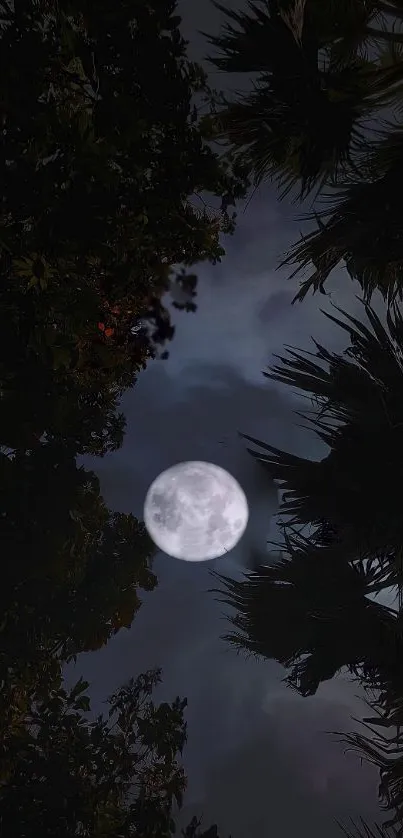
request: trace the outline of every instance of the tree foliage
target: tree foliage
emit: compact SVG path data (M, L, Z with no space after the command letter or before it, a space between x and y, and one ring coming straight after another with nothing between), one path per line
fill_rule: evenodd
M29 702L17 724L9 727L0 752L0 789L1 833L12 838L33 838L39 835L60 838L76 835L91 838L140 836L144 838L166 838L175 832L174 809L181 806L186 780L179 758L186 740L186 724L184 718L185 700L177 698L171 703L155 704L151 696L160 681L161 673L156 670L147 672L119 688L108 700L108 712L91 721L87 715L91 708L87 693L88 683L80 679L70 691L58 686L41 701ZM185 833L188 838L217 838L216 827L201 833L195 818Z
M316 525L324 519L356 555L387 555L398 547L403 539L399 501L395 488L401 481L399 452L402 445L403 419L400 394L403 382L401 351L403 344L403 319L399 308L388 311L385 326L369 305L364 307L369 321L368 326L339 309L344 319L325 314L346 331L351 344L343 354L331 353L315 341L316 353L300 352L290 349L266 375L269 379L284 383L300 391L314 402L312 408L302 414L308 426L330 450L322 460L316 461L298 457L246 437L262 449L253 453L273 478L279 481L285 493L282 511L304 525ZM397 582L392 559L389 563L390 574L385 580L385 587Z
M0 431L1 510L0 527L5 568L1 593L0 650L5 667L16 643L12 665L25 660L32 670L32 655L40 654L44 670L46 657L54 647L63 660L84 650L99 648L121 625L129 626L139 606L138 588L152 589L156 581L150 569L151 545L143 527L131 516L114 514L105 507L95 475L76 466L76 458L85 454L101 456L121 446L126 422L118 407L121 395L173 331L162 298L179 270L177 282L195 294L195 276L186 267L206 259L216 262L223 255L220 234L234 230L234 216L229 209L245 189L242 167L232 169L203 141L195 97L203 98L208 92L205 74L187 58L175 2L76 2L72 0L22 0L16 4L0 3L0 163L3 195L0 216ZM206 210L203 194L212 194L217 210Z
M209 39L216 51L210 61L223 72L252 73L255 79L249 93L216 97L216 115L206 117L205 133L222 139L233 156L246 162L256 184L267 178L279 184L282 196L291 190L298 200L313 195L315 210L304 219L316 223L317 229L302 238L290 251L283 264L296 266L293 275L301 276L301 288L295 299L302 299L309 290L323 290L330 273L337 266L346 264L350 275L359 281L367 298L378 288L388 301L402 296L403 253L401 239L402 142L403 44L401 0L258 0L248 3L247 10L233 11L216 4L227 20L222 33Z
M0 596L0 702L1 712L0 731L6 730L11 721L12 709L19 696L24 704L27 695L43 695L59 681L62 664L76 657L81 652L99 649L122 627L129 628L141 604L139 590L152 591L157 581L151 569L154 548L144 526L131 515L110 512L102 499L98 480L93 473L77 466L74 458L62 448L55 450L48 444L30 453L11 456L1 455L1 499L0 538L3 552L2 581Z
M299 457L247 436L253 456L283 490L279 514L284 534L279 545L285 557L267 566L267 558L261 557L262 566L239 581L219 576L219 598L232 608L230 619L234 629L226 639L249 653L276 660L288 668L287 683L304 695L314 695L321 683L345 669L371 692L373 716L365 721L371 727L347 737L347 743L380 769L379 798L388 814L387 824L400 835L403 816L403 765L401 740L403 680L402 537L399 492L403 423L401 415L403 322L399 308L390 309L383 324L369 305L364 306L369 325L341 311L341 318L327 315L349 334L350 344L343 354L330 352L315 342L316 352L303 352L290 348L266 374L268 378L300 390L312 403L312 408L298 413L330 451L319 461ZM397 595L390 607L377 601L380 591Z
M241 167L233 171L202 138L195 96L207 96L206 76L187 57L174 2L118 2L37 2L25 0L12 8L2 4L0 79L1 122L0 155L3 195L0 219L1 331L0 369L2 413L0 432L2 443L10 447L29 446L35 436L44 434L74 444L78 453L103 454L121 442L123 418L116 415L117 400L152 355L156 347L174 334L162 298L174 280L176 266L219 260L224 252L219 234L233 231L234 215L228 210L245 190ZM195 276L178 272L178 283L193 290ZM202 193L215 195L217 210L206 211Z
M132 516L113 512L106 507L95 474L77 463L82 455L103 456L121 446L126 422L119 408L121 396L174 333L164 297L178 285L175 306L194 311L197 276L188 269L200 261L218 262L224 253L221 237L235 229L234 201L245 194L246 180L242 165L229 165L202 136L199 110L210 98L205 73L187 57L175 0L128 1L6 0L0 4L0 162L2 197L0 213L0 537L3 559L0 604L0 833L9 837L134 836L162 838L174 832L173 807L180 804L186 780L178 759L186 737L182 700L155 706L150 698L160 674L148 672L111 696L109 719L88 720L87 684L79 682L69 693L62 684L63 665L82 652L99 649L122 627L129 628L141 604L140 591L152 591L157 581L152 571L153 547L143 525ZM218 838L215 826L202 833L195 818L186 831L188 838Z
M302 282L295 299L302 300L309 290L323 292L334 268L343 267L361 285L369 326L341 311L344 320L331 316L348 334L351 344L344 355L332 353L315 342L316 353L301 353L292 346L266 376L299 390L313 402L313 409L302 414L308 425L330 449L320 462L293 455L249 437L253 454L284 491L280 512L284 523L282 548L287 558L247 574L241 581L215 576L221 584L219 596L232 607L230 641L252 653L280 661L289 669L287 682L306 696L314 693L322 682L345 667L376 695L371 700L373 716L365 721L364 732L349 735L346 742L378 767L380 774L379 796L389 817L384 827L353 824L354 834L367 838L402 835L403 808L402 713L403 590L400 498L403 419L401 415L403 323L398 305L403 295L402 196L403 6L401 0L254 0L238 12L215 3L226 20L220 35L209 39L216 52L210 60L221 72L254 74L248 93L215 96L216 113L205 118L205 133L222 141L233 159L244 159L257 187L266 178L276 183L282 197L290 192L298 202L311 198L311 211L303 217L312 227L287 253L281 266L290 266ZM379 289L388 307L384 324L369 305L374 290ZM376 601L376 594L387 589L396 593L396 607L390 609Z
M217 574L216 578L223 586L218 592L221 600L236 610L230 618L235 630L224 638L238 647L258 656L276 660L291 670L285 681L305 696L313 695L323 681L331 679L347 666L352 674L369 677L379 672L379 668L387 665L389 653L395 661L398 622L395 611L368 599L368 594L378 589L376 569L347 559L342 547L317 545L299 535L287 538L287 558L268 566L263 565L240 581L227 578ZM403 652L403 643L398 646Z
M63 665L82 652L101 648L121 627L129 628L141 604L140 590L151 591L157 582L152 570L153 547L143 525L132 516L113 512L105 506L95 474L77 463L83 455L102 456L121 446L126 422L119 408L121 396L174 332L164 298L178 285L176 306L194 311L197 276L188 269L199 261L218 262L224 253L221 236L234 230L234 201L245 194L246 180L242 165L229 165L202 136L199 109L210 96L204 72L188 59L174 0L79 2L75 0L0 1L0 168L3 182L0 227L0 530L3 564L0 597L0 833L9 836L138 836L161 838L174 832L173 806L180 804L186 780L177 758L185 741L184 700L155 706L150 698L160 674L148 673L111 696L109 719L88 720L87 684L80 683L69 693L62 684ZM195 818L187 829L188 838L217 837L214 826L202 834Z
M382 640L386 626L393 626L394 617L387 608L370 601L367 597L386 589L402 590L401 550L402 536L400 503L396 487L399 483L403 424L401 413L403 322L400 311L389 312L385 326L370 307L366 305L369 327L343 312L344 321L327 315L348 332L351 344L343 354L329 353L323 346L316 344L316 354L291 350L266 374L269 379L284 383L312 398L314 408L298 414L308 421L307 429L312 430L330 449L326 456L316 461L285 452L247 436L254 445L250 452L284 491L279 516L286 516L282 546L288 558L247 577L246 582L232 583L230 598L240 614L235 623L246 631L248 648L258 651L276 649L274 656L288 665L316 650L322 665L333 673L343 666L382 655L379 644L386 650L388 644ZM282 619L283 632L274 632L272 622ZM308 692L314 691L321 678L315 676ZM309 655L302 665L302 672L310 665Z

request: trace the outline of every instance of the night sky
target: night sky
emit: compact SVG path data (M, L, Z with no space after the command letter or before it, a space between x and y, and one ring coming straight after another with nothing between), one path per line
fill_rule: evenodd
M172 312L176 330L168 361L152 362L122 404L129 423L123 449L101 461L86 461L98 473L106 502L113 508L142 517L144 497L151 481L164 469L183 459L203 459L222 465L238 479L247 495L251 513L247 532L233 553L215 562L189 564L158 554L154 565L160 586L144 597L142 607L130 631L123 630L100 653L81 655L74 670L68 670L68 681L82 673L90 682L95 712L103 711L102 701L124 680L154 666L163 667L163 684L157 697L170 700L177 695L188 696L188 741L183 758L190 782L182 822L202 813L205 825L217 822L222 838L292 838L296 835L325 838L343 835L334 821L361 815L370 820L379 816L376 792L377 774L348 753L326 731L352 729L351 715L366 714L357 686L340 677L322 686L316 698L300 699L281 683L285 673L276 663L250 660L230 649L219 637L227 628L221 607L207 591L212 585L209 568L236 573L247 566L254 546L264 552L267 538L276 534L272 517L277 507L277 493L246 451L239 430L306 456L319 457L323 453L313 435L297 426L296 401L291 392L266 380L261 374L286 343L309 349L311 335L331 349L341 349L347 338L320 313L320 308L330 309L330 298L319 295L291 307L298 283L286 280L286 272L275 270L282 254L298 237L301 226L295 218L302 210L278 201L274 188L265 187L254 197L244 213L241 206L237 231L224 242L228 253L219 266L200 265L197 313ZM191 41L192 57L200 58L206 50L196 29L218 30L219 16L205 0L180 3L186 37ZM352 313L359 313L358 289L342 271L333 281L331 300Z

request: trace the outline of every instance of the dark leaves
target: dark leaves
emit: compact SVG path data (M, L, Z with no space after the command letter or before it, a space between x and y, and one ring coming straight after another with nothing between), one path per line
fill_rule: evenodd
M111 709L109 722L102 715L92 722L81 715L90 709L88 696L82 694L89 685L80 680L72 690L55 689L52 694L35 705L28 701L18 727L8 728L6 760L3 751L0 759L2 827L10 837L19 835L34 838L39 829L45 834L74 834L78 827L83 836L102 836L112 828L126 838L135 834L157 838L168 838L172 830L171 812L174 797L180 802L185 786L185 776L176 759L187 734L183 714L185 702L178 700L171 705L155 705L150 697L159 679L159 672L148 672L123 686L109 701Z
M247 93L217 98L215 118L209 117L213 137L223 140L234 159L243 159L256 185L269 178L279 186L281 198L291 191L300 201L314 191L313 198L323 197L308 220L319 220L319 229L304 236L302 242L295 245L282 265L297 265L293 275L310 271L295 299L302 300L309 290L322 292L332 269L345 264L352 278L358 280L367 300L378 287L388 303L400 296L403 259L401 247L401 157L400 116L403 85L399 5L356 0L336 3L331 0L304 4L297 38L287 21L291 6L275 0L249 3L247 12L233 12L218 6L226 20L221 35L208 39L218 52L211 60L221 71L254 73L252 88ZM384 114L387 107L394 117L392 123L385 125Z

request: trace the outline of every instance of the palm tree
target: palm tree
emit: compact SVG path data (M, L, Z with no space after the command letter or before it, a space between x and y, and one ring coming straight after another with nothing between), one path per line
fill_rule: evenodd
M388 312L385 326L369 305L365 305L369 326L338 309L344 319L325 314L349 334L350 346L343 354L331 353L315 341L316 353L302 352L287 347L287 354L279 359L281 363L265 374L268 378L296 388L315 401L315 408L301 414L318 437L329 446L329 454L318 462L287 453L250 437L244 437L256 446L250 451L274 479L280 482L284 495L280 512L299 524L316 527L321 520L327 520L339 535L349 555L381 557L385 573L383 585L389 587L400 584L400 572L395 561L403 540L403 522L400 492L396 489L403 484L403 404L401 396L403 389L403 316L396 307Z
M215 127L249 163L257 184L265 177L276 177L285 191L300 182L303 196L338 165L347 161L352 141L362 138L357 125L359 114L367 83L355 65L321 69L318 63L318 53L325 48L329 37L334 41L334 33L341 24L340 12L334 9L334 32L327 36L316 30L316 19L307 25L306 20L312 4L300 4L299 8L304 16L304 23L296 35L283 3L272 0L248 3L248 12L231 11L214 2L215 6L239 28L227 24L221 36L207 38L221 54L208 59L221 71L259 74L251 92L232 101L224 98L224 107L220 110ZM335 88L341 84L342 75L347 95L332 98L327 91L331 79ZM352 4L339 3L344 9Z
M368 300L377 285L389 301L402 292L400 277L403 266L402 224L400 199L403 183L402 174L403 36L403 6L400 0L256 0L248 4L248 11L234 12L214 2L228 21L219 37L209 37L210 44L219 52L208 59L220 70L229 73L252 73L255 78L250 92L219 98L215 117L208 120L212 133L226 142L230 153L247 164L256 184L267 178L279 183L282 196L292 189L301 200L315 189L322 200L305 220L318 221L318 230L306 237L287 254L285 264L296 264L294 275L309 267L312 274L304 279L296 299L302 299L309 289L322 289L332 269L344 261L353 277L358 279Z
M246 575L243 581L235 581L213 573L223 586L218 593L221 601L235 608L237 614L230 618L235 630L224 638L234 645L258 656L274 659L290 669L286 683L305 697L314 694L321 683L345 668L369 690L372 715L361 721L364 732L335 735L351 749L378 768L380 778L379 799L387 817L383 825L371 827L362 820L349 828L339 823L347 838L401 838L403 831L403 745L401 734L403 723L403 648L402 615L367 598L376 588L377 571L376 563L352 563L340 551L340 542L312 546L309 541L298 536L287 540L289 559Z
M383 584L382 571L377 561L355 561L347 555L339 540L326 545L298 534L285 537L288 557L269 566L261 566L258 571L246 574L240 581L213 574L222 587L215 591L221 601L236 611L229 619L235 629L224 638L237 647L257 656L276 660L290 670L285 681L302 695L307 696L315 693L320 683L333 677L345 666L355 676L370 679L379 678L379 668L394 664L397 642L403 655L403 642L397 640L397 615L395 611L368 598Z
M342 316L326 315L349 333L350 345L343 354L332 353L316 342L316 353L301 352L291 348L267 374L269 378L301 390L315 405L302 414L330 451L320 462L292 455L247 436L254 447L251 452L285 492L279 515L286 515L282 547L287 557L244 576L239 582L216 574L220 587L216 594L235 611L229 616L233 629L225 638L248 653L276 660L289 669L287 683L304 695L313 695L321 682L334 676L344 667L375 695L372 717L364 720L368 732L348 735L347 742L378 767L380 774L380 796L390 816L384 829L354 824L356 838L384 838L403 835L403 745L399 737L403 722L403 611L400 600L395 610L375 601L379 592L389 587L402 595L401 550L403 532L400 492L403 456L403 318L396 306L389 310L384 325L369 304L364 305L368 326L337 308Z
M346 838L397 838L398 834L394 829L392 833L387 827L382 827L377 824L371 827L361 818L359 824L352 822L351 828L347 828L345 825L339 824Z
M311 273L304 281L296 298L302 301L309 289L322 291L331 271L339 265L344 263L352 279L359 281L367 302L377 287L389 304L403 297L403 284L401 280L403 268L403 248L402 225L403 217L400 198L403 187L403 127L384 122L379 129L373 147L357 158L357 171L340 178L333 191L322 203L319 216L315 213L307 216L308 220L318 219L318 229L304 236L301 242L294 244L281 265L295 265L293 277L308 269Z
M316 342L316 354L291 350L265 376L298 389L315 402L315 408L302 414L319 438L329 446L330 452L321 460L315 461L285 452L247 436L254 445L250 452L284 490L279 516L287 516L282 547L289 558L246 576L243 581L224 580L224 599L237 610L232 620L238 633L230 638L251 652L275 659L292 668L290 680L306 694L314 692L321 680L333 676L343 665L369 674L387 660L388 643L393 652L396 614L367 599L388 588L402 594L401 547L403 540L403 521L399 488L403 482L403 318L398 309L390 310L384 326L370 305L365 305L369 326L342 312L344 319L326 314L350 335L350 346L343 354L331 353Z
M358 835L362 838L372 838L376 835L387 838L391 834L400 838L403 834L403 743L401 734L403 725L403 683L402 650L400 645L395 655L379 667L377 678L370 681L362 679L370 697L366 702L372 713L371 717L364 718L361 724L361 731L342 735L342 740L352 750L358 753L361 759L365 759L377 767L380 776L379 793L382 809L388 814L382 829L378 828L374 834L363 821L360 828L355 828L354 836ZM399 632L402 639L402 618L400 614L399 621ZM352 838L349 831L344 829L346 835Z

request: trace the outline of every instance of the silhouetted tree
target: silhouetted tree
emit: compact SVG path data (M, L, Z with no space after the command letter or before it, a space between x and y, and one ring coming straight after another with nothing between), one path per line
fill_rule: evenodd
M122 445L125 422L118 406L123 393L174 332L163 295L177 285L176 307L195 310L196 276L187 269L202 260L219 261L224 252L220 236L234 230L236 199L246 193L244 167L223 160L202 137L199 109L210 96L204 72L188 59L174 0L143 3L83 0L22 0L12 4L0 2L0 168L3 182L0 223L0 540L3 563L0 600L0 834L7 836L139 836L160 838L173 832L172 803L181 797L185 778L175 759L185 739L182 701L156 708L147 699L158 678L152 673L122 689L112 700L115 728L101 720L90 724L82 714L90 708L80 686L70 695L62 687L62 665L84 651L99 649L121 626L129 627L140 605L139 590L151 590L157 582L151 569L152 543L136 518L107 510L95 474L77 466L78 455L102 456ZM199 838L199 825L192 823L189 834Z
M219 234L233 231L234 217L228 210L245 189L241 167L234 171L202 139L195 97L203 98L208 92L205 73L186 57L186 42L181 38L175 0L142 4L64 0L53 2L26 0L9 8L3 3L0 33L0 164L3 196L0 219L0 364L1 398L0 442L10 447L30 447L36 434L71 441L79 452L103 453L121 443L123 418L115 415L118 399L160 344L174 333L162 297L174 281L194 289L194 274L175 273L175 266L219 260L224 252ZM202 193L211 193L217 209L206 209Z
M188 60L174 1L143 4L65 0L26 0L13 4L1 4L0 41L0 162L3 195L0 216L0 436L1 503L0 534L4 566L0 605L0 649L4 666L30 661L35 650L44 658L55 647L64 659L84 649L97 648L121 625L129 626L138 607L137 588L152 588L156 581L150 570L151 543L134 517L114 514L105 508L95 476L76 467L76 457L85 454L102 456L122 445L125 421L118 407L121 395L172 330L162 298L174 279L176 266L185 265L177 281L194 292L196 278L184 268L203 259L218 261L223 253L219 234L233 231L234 218L229 209L245 188L241 168L233 170L203 141L195 99L208 95L205 73ZM216 201L216 210L207 210L199 193L210 193Z
M309 290L322 290L331 271L344 262L351 276L358 279L368 299L376 286L389 301L396 295L402 296L403 247L401 234L402 220L400 196L402 189L402 105L403 77L401 55L403 40L402 26L403 14L400 0L259 0L248 3L247 10L234 11L215 3L227 20L220 35L208 38L217 51L211 59L214 66L227 73L252 73L254 80L250 92L216 97L216 115L206 117L205 134L221 139L234 157L246 163L257 185L266 177L279 183L282 196L292 190L300 200L314 191L320 199L306 218L318 222L317 229L292 248L284 264L296 265L295 275L310 270L296 298L301 300Z
M325 314L349 334L350 345L346 352L339 354L330 352L315 342L316 353L302 352L289 349L278 365L265 374L268 378L298 389L314 401L313 409L300 414L316 434L330 449L328 455L318 461L292 455L250 437L244 437L261 449L251 452L274 479L279 481L284 492L281 512L302 525L316 528L324 519L338 535L349 556L379 558L387 572L382 583L387 587L400 584L400 568L398 555L403 538L399 496L394 487L401 484L400 450L403 445L403 414L400 394L403 384L403 368L401 362L401 348L403 344L403 318L398 308L389 311L385 326L370 306L365 306L369 327L342 311L343 319Z
M236 630L224 637L237 647L260 657L274 659L291 670L286 681L305 696L314 694L322 682L334 677L343 667L348 667L354 675L376 673L380 664L384 665L390 649L394 651L396 624L396 614L388 608L368 599L368 595L376 585L372 584L375 574L352 562L347 562L337 549L321 548L296 540L287 558L270 566L263 566L256 572L246 574L242 581L232 580L217 574L216 578L223 586L218 593L221 600L235 609L235 614L229 617Z
M38 834L51 838L68 838L73 835L94 838L137 836L144 838L166 838L176 831L173 816L174 807L181 806L186 783L184 771L178 760L186 740L186 725L183 715L187 700L176 699L171 703L153 704L152 693L160 680L160 671L149 671L119 688L108 700L109 713L90 721L86 714L90 711L90 702L86 692L89 684L81 679L68 691L59 686L40 702L28 702L16 725L9 727L0 755L0 805L1 811L0 834L12 838L35 838ZM194 838L217 838L217 830L213 828L200 834L195 818L185 834Z
M297 388L314 401L313 417L303 414L331 452L317 463L248 438L257 447L253 453L285 492L280 512L286 516L282 548L288 557L236 581L217 576L222 584L220 595L236 612L230 618L236 629L228 638L250 652L279 660L291 670L287 681L305 695L315 692L319 684L345 667L379 695L373 705L378 711L369 735L353 734L348 741L379 767L381 777L380 796L390 816L385 828L356 824L353 834L368 838L403 835L403 780L400 736L402 683L402 537L400 499L403 417L401 413L403 327L399 309L391 308L385 329L371 308L366 308L370 329L346 314L344 323L334 318L349 334L352 343L345 355L335 355L316 343L316 355L289 349L267 376ZM325 286L332 269L345 265L351 278L360 282L366 303L377 288L389 305L402 296L403 255L401 194L403 185L402 84L403 7L401 0L258 0L235 12L215 3L226 20L220 36L208 38L216 51L210 60L221 72L254 74L251 89L247 93L215 96L215 113L205 117L205 134L223 142L233 159L243 159L257 186L266 178L278 183L282 197L291 191L298 200L313 197L313 211L304 217L317 227L291 248L283 262L303 277L297 299L303 299L309 289L326 293ZM371 600L385 587L396 590L399 607L394 611Z
M283 521L283 559L236 580L215 576L221 584L219 596L235 610L229 617L236 630L226 637L245 651L279 661L290 670L286 681L304 695L314 694L321 682L336 675L344 667L379 697L373 703L383 717L374 723L371 736L353 734L348 741L378 766L381 775L380 796L389 815L389 825L401 836L403 817L403 763L399 733L402 723L403 668L401 514L397 487L401 484L403 421L401 404L403 320L397 307L389 311L384 326L371 307L365 306L369 326L342 312L343 320L327 315L348 332L351 344L343 354L332 353L316 343L316 353L301 353L292 348L266 376L300 390L313 400L313 409L300 414L331 451L319 462L292 455L246 436L256 446L251 452L284 491L279 513ZM393 609L377 603L376 596L386 588L396 592L397 606ZM389 743L374 732L376 726L389 729Z
M45 445L31 453L0 457L1 495L0 537L3 559L0 598L0 732L8 727L15 695L44 693L59 679L62 665L81 652L100 648L122 627L129 628L140 605L139 589L152 590L157 580L151 569L154 548L144 526L131 515L110 512L100 494L99 481L93 473L77 466L75 460L62 449Z
M284 490L279 515L286 517L283 548L288 558L270 567L262 567L258 573L248 574L243 582L229 582L229 598L239 613L236 622L247 633L246 647L290 664L300 656L317 651L321 664L332 674L344 665L376 655L376 635L384 636L380 625L394 620L389 610L369 601L367 597L387 588L402 590L401 547L403 535L399 495L394 488L401 483L399 452L403 444L403 416L400 396L403 384L400 348L403 344L403 318L397 309L389 313L385 327L368 305L369 328L345 313L345 321L331 317L350 334L351 344L344 354L331 353L316 343L316 355L291 350L266 376L309 394L315 401L315 408L302 414L319 438L329 446L330 452L321 460L315 461L289 454L253 438L245 437L257 447L250 452ZM308 535L294 532L297 525L310 531ZM273 630L279 619L284 631ZM336 620L338 629L331 633ZM309 656L302 667L309 665Z

